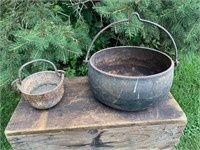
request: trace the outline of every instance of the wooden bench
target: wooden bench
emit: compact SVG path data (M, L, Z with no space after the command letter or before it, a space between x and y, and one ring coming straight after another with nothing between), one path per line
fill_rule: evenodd
M104 105L93 98L88 84L87 77L76 77L74 78L67 78L65 81L65 93L63 98L59 104L48 110L37 110L29 106L27 102L22 99L18 105L5 131L6 137L14 149L19 150L72 150L70 149L85 150L95 149L102 150L127 150L160 149L172 149L174 144L177 144L187 122L186 116L170 93L168 99L162 102L158 106L139 112L126 112L115 110Z

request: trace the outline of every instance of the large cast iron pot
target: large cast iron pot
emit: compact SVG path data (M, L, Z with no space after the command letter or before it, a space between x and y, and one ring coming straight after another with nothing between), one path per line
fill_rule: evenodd
M89 83L93 94L96 99L105 104L109 106L120 110L133 111L143 110L151 106L155 105L166 98L172 85L173 79L174 66L178 66L177 53L177 48L173 38L167 30L161 26L153 22L147 20L141 19L138 13L135 12L131 15L136 15L140 21L152 24L165 31L168 35L172 41L175 48L175 61L172 60L168 55L164 53L154 49L134 46L126 46L112 47L101 50L92 55L89 61L88 60L89 54L92 46L95 41L101 33L111 26L119 23L126 22L130 20L130 18L116 22L112 23L101 30L94 38L92 42L89 47L86 57L85 62L88 62L89 67L88 76Z

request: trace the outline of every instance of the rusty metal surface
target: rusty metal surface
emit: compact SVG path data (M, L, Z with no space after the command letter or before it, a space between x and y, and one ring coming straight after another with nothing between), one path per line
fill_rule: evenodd
M56 73L52 71L42 71L44 72L39 72L31 75L24 79L21 84L17 83L18 90L19 88L23 95L23 96L34 108L41 109L46 109L50 108L54 106L60 101L63 96L64 92L64 87L63 83L64 79L64 75L62 74L60 77L56 75Z
M21 79L21 72L24 67L34 62L41 61L46 62L50 63L46 60L40 59L38 60L34 60L23 65L19 70L19 75L18 79L14 81L16 84L19 90L21 91L24 98L26 100L30 103L31 106L38 109L46 109L50 108L54 106L62 99L64 92L64 75L62 70L57 70L54 64L53 63L49 62L54 65L53 66L55 71L43 71L35 73L29 76L22 80Z
M94 64L95 67L100 70L113 74L127 76L145 76L160 73L166 70L171 66L172 62L170 59L171 58L166 55L161 55L163 54L156 51L144 48L137 47L121 46L122 47L108 48L107 50L101 51L97 53L92 57L92 61L90 63Z
M161 101L165 100L168 93L171 87L173 80L174 63L170 57L163 53L153 49L148 48L144 48L132 46L121 46L117 47L107 48L96 53L91 57L89 64L89 68L88 77L90 86L94 96L100 101L105 104L109 106L117 109L129 111L133 111L142 110L155 105ZM125 68L121 66L127 66L128 69Z

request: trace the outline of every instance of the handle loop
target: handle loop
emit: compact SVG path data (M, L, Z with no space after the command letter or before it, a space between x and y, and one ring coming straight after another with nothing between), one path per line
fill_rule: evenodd
M134 12L126 19L115 22L112 23L108 25L98 32L99 33L95 36L88 49L86 57L84 61L86 63L88 63L89 54L94 43L101 33L105 31L107 29L116 24L130 21L132 16L135 15L137 16L135 17L137 17L139 21L144 22L155 25L156 26L164 31L165 31L170 38L172 42L175 49L175 58L174 62L176 67L177 67L179 63L178 58L178 52L176 44L172 36L171 35L165 28L158 24L150 21L149 20L141 19L139 14L136 12Z
M30 61L21 66L18 72L18 79L17 79L14 81L13 82L17 82L17 80L20 84L22 80L21 73L23 69L23 68L32 63L37 62L46 62L52 65L57 75L59 75L59 72L63 73L61 72L63 71L58 70L60 71L58 71L55 65L51 62L47 60L43 59L37 59ZM15 83L11 83L13 84Z

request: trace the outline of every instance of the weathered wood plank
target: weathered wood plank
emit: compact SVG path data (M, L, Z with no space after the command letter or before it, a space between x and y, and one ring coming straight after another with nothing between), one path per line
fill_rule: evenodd
M41 133L26 135L17 135L9 137L8 138L14 149L24 150L31 149L37 150L42 149L54 150L57 149L62 150L67 149L72 150L70 149L85 150L98 148L99 150L106 149L112 150L117 149L135 150L138 149L171 149L174 144L178 143L180 137L184 128L184 124L179 124L178 126L175 124L165 124L163 125L157 125L147 126L143 125L141 126L134 126L121 128L117 128L86 130L69 131L52 133Z
M96 100L93 97L88 84L87 77L77 77L75 78L69 78L65 80L65 93L63 98L60 103L53 108L48 110L37 110L29 106L27 102L23 100L20 102L11 119L7 127L5 132L8 139L15 149L54 149L93 149L98 147L100 149L145 149L149 147L154 148L169 148L178 141L187 121L186 116L170 93L168 98L157 106L148 109L144 111L136 112L125 112L112 109L102 104ZM106 144L111 146L105 148ZM105 147L100 147L102 143ZM99 133L101 138L98 137Z

